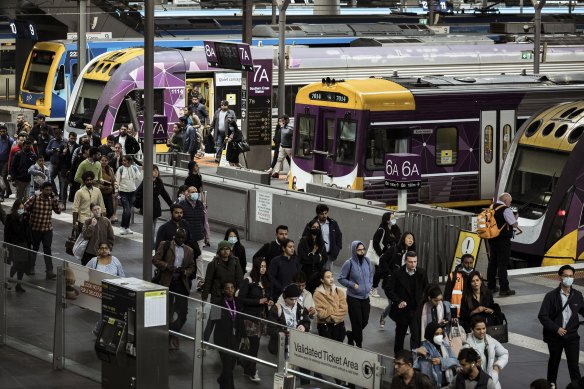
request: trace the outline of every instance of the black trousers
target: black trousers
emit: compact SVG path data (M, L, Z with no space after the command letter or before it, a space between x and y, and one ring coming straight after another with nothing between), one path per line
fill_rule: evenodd
M346 331L344 323L332 324L324 323L320 323L317 325L318 333L320 336L324 337L341 342L345 341L344 340L346 335Z
M417 320L413 311L406 308L400 310L395 316L396 327L394 347L394 356L399 351L404 350L404 343L406 334L409 326L410 332L410 346L412 350L420 346L420 332L417 325Z
M250 344L249 350L242 351L242 353L253 357L257 357L259 349L260 341L260 337L256 336L250 336L248 337ZM256 362L241 358L240 362L244 369L244 373L251 376L255 375L257 369Z
M236 357L230 354L220 352L220 357L222 364L222 369L221 374L218 379L219 387L221 389L235 389L234 382L233 372L236 362Z
M173 279L169 287L170 292L169 298L170 318L169 329L178 333L181 330L187 319L188 309L188 299L182 296L188 296L189 292L180 278L178 279Z
M53 267L51 256L51 249L53 234L53 230L45 231L40 231L32 230L33 251L38 252L41 242L43 247L45 267L47 273L52 273ZM36 261L36 255L32 257L30 265L30 270L34 269Z
M487 271L488 284L488 288L492 290L496 289L496 278L498 274L500 289L502 291L506 291L510 290L507 272L511 253L511 244L510 239L500 238L489 240L490 254Z
M363 329L367 326L370 312L370 303L369 298L365 299L358 299L347 295L348 312L352 330L352 336L356 346L361 348L363 340Z
M560 361L561 361L562 351L564 351L566 355L567 363L571 382L572 381L577 380L581 378L578 362L579 362L579 352L580 340L579 336L566 341L554 336L554 339L548 342L549 358L548 362L547 379L549 383L556 383Z

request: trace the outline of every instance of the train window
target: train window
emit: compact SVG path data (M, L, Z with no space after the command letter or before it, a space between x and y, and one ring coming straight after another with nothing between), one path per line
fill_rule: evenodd
M569 119L572 119L580 115L584 112L584 108L583 110L582 108L575 111L568 116Z
M564 118L568 116L577 109L575 108L577 107L573 107L565 111L561 114L560 115L561 118Z
M572 186L564 195L558 209L554 211L552 210L554 217L550 227L545 247L546 251L550 249L564 234L566 221L566 210L570 207L572 196L574 192L574 186Z
M96 109L98 100L102 93L105 83L103 82L85 79L79 91L79 95L77 99L77 103L73 112L74 117L85 119L85 122L90 121L95 110Z
M555 126L555 123L549 123L542 131L542 136L548 136L553 130Z
M567 132L568 126L569 125L565 124L561 126L555 131L554 135L556 138L560 138L561 137Z
M357 122L349 120L338 120L338 137L336 155L335 161L344 164L354 164L356 151L356 142Z
M365 164L367 170L384 170L385 166L385 153L394 153L398 152L397 148L398 140L392 133L396 133L400 130L388 128L371 128L369 132L369 138L367 141L367 146L365 152Z
M584 132L584 126L580 126L572 130L568 136L568 142L572 144L572 143L576 143L580 138Z
M436 164L439 166L451 166L457 164L458 144L458 129L455 127L441 127L436 130L436 145L435 149L436 157Z
M535 121L529 125L525 132L526 137L530 137L535 134L538 130L542 123L542 121L541 119L537 121Z
M106 64L102 69L101 72L105 74L109 69L110 68L110 64Z
M507 124L506 123L503 127L503 136L502 157L503 161L506 157L508 153L511 146L512 130L512 129L511 125Z
M514 203L518 204L522 210L520 217L535 220L541 218L544 214L559 179L561 175L569 154L567 153L554 152L542 149L534 149L522 146L518 146L515 158L505 190L512 195Z
M484 141L483 158L485 163L491 163L493 160L493 135L494 131L492 126L488 124L485 128L484 133Z
M110 70L109 71L108 75L111 77L116 70L120 67L120 64L115 64L117 65L112 66Z
M314 145L315 116L299 116L297 126L296 124L297 132L295 138L296 142L295 149L295 156L303 158L312 158L312 152Z
M104 63L98 63L100 64L96 67L95 72L96 73L97 73L101 70L104 65Z
M75 83L78 77L79 69L78 63L74 63L71 68L71 71L73 83Z
M92 72L95 68L97 66L98 62L95 62L93 63L88 67L87 72L88 73Z

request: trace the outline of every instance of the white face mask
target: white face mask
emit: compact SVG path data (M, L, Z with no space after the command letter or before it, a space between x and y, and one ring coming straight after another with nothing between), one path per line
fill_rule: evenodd
M392 218L390 221L390 225L396 225L397 221L395 218Z
M443 341L443 335L437 335L433 337L433 341L435 344L442 345Z
M573 277L563 277L562 279L562 283L565 287L569 287L572 286L574 279Z
M237 237L233 236L228 238L228 242L233 245L238 241Z

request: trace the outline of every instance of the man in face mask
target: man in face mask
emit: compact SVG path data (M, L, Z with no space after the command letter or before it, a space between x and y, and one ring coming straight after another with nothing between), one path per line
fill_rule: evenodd
M192 237L189 224L183 219L183 210L179 204L173 204L170 208L171 219L160 226L157 232L155 242L155 247L158 248L162 242L172 240L175 234L178 229L183 229L186 234L186 242L194 251L195 258L201 255L200 249L196 241Z
M179 201L178 204L183 210L183 216L188 224L192 238L196 241L199 247L210 244L209 239L210 234L206 208L202 202L200 201L199 194L194 186L190 186L184 200ZM204 275L203 270L203 260L200 255L196 257L197 277L199 284L202 284Z
M452 318L458 318L460 313L460 306L462 299L463 290L468 281L468 276L474 269L474 257L470 254L462 254L461 263L454 272L450 273L444 290L444 300L450 302L452 311Z
M188 296L191 288L191 283L190 278L193 273L195 268L193 250L188 246L184 244L187 238L186 231L182 229L177 229L172 240L161 242L152 260L153 265L161 272L160 281L160 285L168 287L171 292L169 300L171 311L176 313L176 319L172 318L169 327L173 331L180 331L187 319L188 307L188 299L179 295ZM179 341L177 337L171 336L169 340L169 349L179 349Z
M543 340L548 344L549 356L547 379L550 384L556 384L559 365L563 350L565 353L571 381L580 379L579 361L580 339L578 332L580 324L578 314L584 317L584 301L582 293L572 287L576 270L570 265L564 265L557 271L561 281L560 286L546 294L541 306L538 317L544 328L543 333Z
M3 201L4 198L10 196L11 192L10 185L7 178L8 176L8 162L10 154L10 150L14 141L14 139L8 136L7 126L3 123L0 123L0 180L1 178L0 187L0 201Z

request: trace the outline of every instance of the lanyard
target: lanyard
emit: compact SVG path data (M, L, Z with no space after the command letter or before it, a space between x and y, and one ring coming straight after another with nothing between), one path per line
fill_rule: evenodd
M231 307L228 300L227 299L223 299L226 304L230 315L233 322L235 320L236 312L236 307L235 298L233 301L233 310Z

